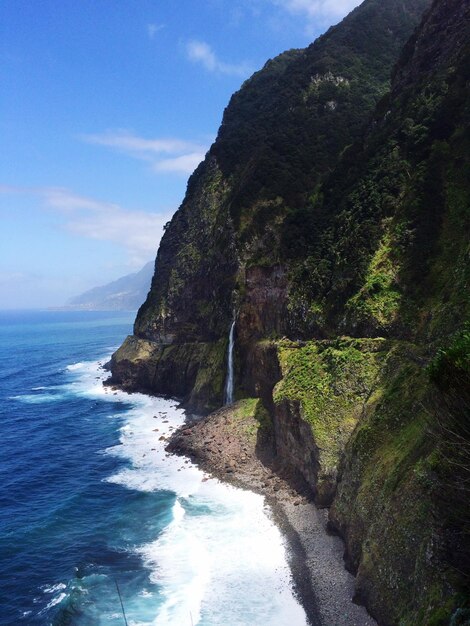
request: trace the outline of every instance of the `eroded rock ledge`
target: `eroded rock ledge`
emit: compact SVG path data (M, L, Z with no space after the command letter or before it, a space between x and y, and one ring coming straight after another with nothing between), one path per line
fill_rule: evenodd
M161 343L130 335L113 355L110 364L112 375L107 383L117 385L127 391L141 391L149 393L173 396L181 398L189 410L200 413L206 413L222 404L222 394L226 345L226 340L211 343L199 342L165 345Z

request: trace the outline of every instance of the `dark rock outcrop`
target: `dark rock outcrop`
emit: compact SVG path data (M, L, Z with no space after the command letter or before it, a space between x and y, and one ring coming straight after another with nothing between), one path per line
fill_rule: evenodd
M173 396L182 399L189 410L199 413L205 413L222 405L225 362L226 342L223 340L217 343L198 343L163 345L159 342L128 336L124 343L113 355L109 365L112 372L108 384L118 385L127 391L141 391L149 393Z

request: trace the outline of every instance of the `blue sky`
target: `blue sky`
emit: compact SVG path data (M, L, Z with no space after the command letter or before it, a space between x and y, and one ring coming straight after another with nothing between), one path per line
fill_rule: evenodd
M284 49L304 47L329 26L347 14L359 0L6 0L0 1L0 130L2 141L0 156L0 210L1 218L0 273L0 309L61 306L70 296L138 269L155 256L163 228L183 198L188 177L214 139L229 97L247 77Z

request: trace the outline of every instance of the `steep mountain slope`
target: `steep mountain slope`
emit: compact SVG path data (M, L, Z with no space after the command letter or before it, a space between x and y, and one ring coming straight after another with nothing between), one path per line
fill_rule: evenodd
M115 378L124 384L186 396L191 406L199 410L221 404L223 376L215 374L224 368L225 343L233 315L237 312L238 355L245 360L253 338L298 333L291 321L289 298L291 257L302 243L295 234L308 231L312 208L308 199L315 191L322 176L332 168L341 151L358 138L378 99L388 90L391 68L427 4L427 0L369 0L304 51L290 51L277 57L245 83L226 109L218 138L204 161L191 177L184 202L172 220L162 240L158 254L159 275L154 278L149 296L138 312L133 337L126 345L119 362L128 361L128 365L114 367ZM143 360L139 354L140 347L147 353ZM162 361L156 371L155 361Z
M470 243L470 0L435 0L395 65L390 92L379 98L385 86L368 50L370 81L358 71L363 48L353 34L369 26L385 32L384 23L371 20L388 7L387 19L410 17L410 4L367 2L309 49L282 55L253 77L232 100L218 138L205 162L191 178L187 196L164 237L157 261L164 266L136 320L135 332L112 358L114 380L129 387L179 394L196 410L221 404L228 329L236 316L236 396L261 398L270 415L273 452L288 469L305 479L319 504L330 506L330 526L345 539L347 566L357 574L357 595L381 624L460 624L469 619L470 543L470 507L468 491L470 472ZM349 99L353 83L366 100ZM334 57L331 41L345 54ZM360 110L364 127L355 119ZM349 58L341 68L333 63Z
M316 200L297 273L291 300L292 307L299 306L302 318L299 326L305 327L305 317L310 317L309 335L319 332L334 334L338 331L357 336L383 335L434 341L456 330L468 311L468 301L465 295L468 278L465 220L467 186L468 124L466 73L468 27L467 2L441 2L430 15L426 24L407 45L394 73L392 91L380 102L366 136L347 150L332 174L326 179Z
M245 325L241 316L238 330L252 336L285 331L285 297L286 271L280 239L285 220L295 220L322 175L332 167L341 150L358 138L364 124L379 98L388 90L391 67L428 3L424 0L388 1L368 0L339 24L304 51L289 51L270 61L235 94L225 112L219 134L206 159L190 180L185 201L173 220L159 250L159 276L136 321L135 335L146 338L185 341L209 341L225 336L235 307L245 302L249 319ZM259 273L273 284L273 296L260 306L257 282ZM256 302L256 307L250 307L250 297Z
M128 311L137 310L147 295L150 288L151 280L154 273L154 262L148 262L140 271L129 274L105 285L93 288L69 300L67 307L71 309L94 310L123 310Z

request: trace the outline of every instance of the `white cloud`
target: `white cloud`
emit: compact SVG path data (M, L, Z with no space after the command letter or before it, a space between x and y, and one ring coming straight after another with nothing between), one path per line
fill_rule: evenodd
M187 51L190 61L199 62L209 71L217 71L219 63L215 55L210 47L207 43L193 40L187 43Z
M148 213L143 211L126 209L117 204L99 201L91 198L77 195L64 188L46 188L41 193L48 207L60 211L66 211L69 215L63 226L67 231L86 238L112 242L125 247L132 257L141 257L145 260L155 256L163 231L164 224L170 219L171 215Z
M147 24L147 30L148 36L150 39L154 39L154 38L157 33L158 32L164 28L165 28L165 24L148 23L150 24Z
M48 206L67 213L79 210L83 210L91 212L111 212L119 209L118 205L98 201L90 198L77 195L64 188L45 188L38 190L38 193L43 196Z
M85 135L81 138L88 143L113 148L130 156L151 163L154 172L173 172L185 174L190 174L204 157L209 145L175 138L146 138L140 137L126 130L117 130L99 134Z
M144 211L127 209L117 204L79 195L65 188L55 187L28 188L0 186L0 193L13 193L30 194L40 197L43 201L45 209L53 211L63 216L59 227L69 232L84 238L111 242L124 248L127 252L132 265L139 266L155 256L163 231L163 226L171 217L171 213L148 213Z
M149 153L172 153L186 151L194 148L198 144L174 138L156 139L148 139L137 136L126 130L118 130L116 131L109 131L103 134L85 135L83 138L90 143L118 148L126 152Z
M186 48L187 55L190 61L201 64L207 71L212 72L243 77L246 77L252 73L250 66L245 62L237 64L229 64L222 61L218 58L210 46L205 42L196 40L192 40L187 43Z
M163 233L163 227L170 217L169 215L154 215L137 211L127 211L119 207L111 212L99 213L77 216L67 222L64 226L66 230L77 235L91 239L114 242L126 248L132 259L139 258L139 263L144 262L156 255L159 242Z
M162 160L155 164L154 169L159 172L184 172L188 174L192 173L204 158L204 153L199 153L195 152L177 157Z
M337 18L345 16L354 8L360 4L363 0L271 0L276 6L280 6L291 13L305 16L310 19L318 17L328 17Z

